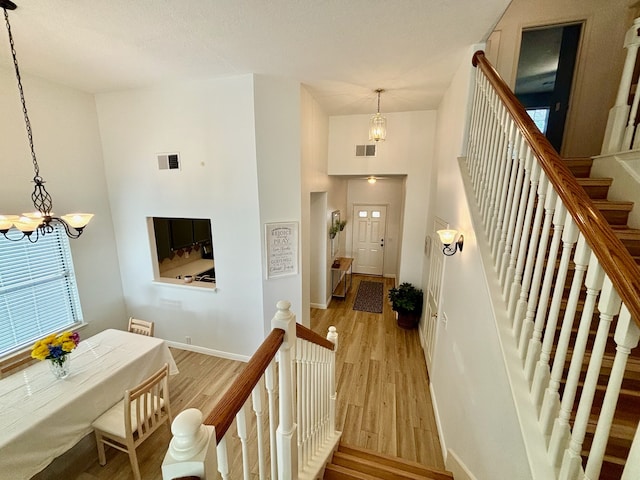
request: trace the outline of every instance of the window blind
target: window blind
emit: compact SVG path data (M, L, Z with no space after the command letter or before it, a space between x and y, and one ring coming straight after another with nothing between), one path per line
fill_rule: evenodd
M32 244L27 240L12 242L0 237L0 356L29 345L48 334L70 328L82 322L82 316L68 239L62 227L56 227L53 232L39 238L37 242ZM19 238L22 234L12 229L8 235L13 238Z

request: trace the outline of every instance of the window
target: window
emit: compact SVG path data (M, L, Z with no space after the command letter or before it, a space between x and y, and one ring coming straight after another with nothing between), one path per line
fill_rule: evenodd
M68 239L62 227L56 227L53 232L41 237L33 244L26 240L14 242L0 238L0 356L28 345L48 334L70 328L83 322ZM9 236L13 234L17 237L18 232L10 231Z
M527 108L526 110L529 115L536 125L542 134L546 134L546 131L549 117L550 109L549 107L544 107L542 108Z

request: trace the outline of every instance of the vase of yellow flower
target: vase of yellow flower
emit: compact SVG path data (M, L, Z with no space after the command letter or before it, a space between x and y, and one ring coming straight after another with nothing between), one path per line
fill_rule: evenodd
M79 342L79 333L68 331L57 335L52 334L45 338L36 342L33 346L31 356L36 359L41 360L49 360L49 364L52 372L56 378L61 379L66 378L70 372L70 360L69 353L75 349Z

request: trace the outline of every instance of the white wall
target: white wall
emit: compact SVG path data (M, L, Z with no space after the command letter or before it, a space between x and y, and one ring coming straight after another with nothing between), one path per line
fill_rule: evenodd
M261 225L273 222L298 222L298 246L301 246L301 131L300 120L301 114L300 83L294 80L262 75L254 75L255 128L257 171L258 203ZM299 262L297 274L266 280L266 261L262 261L264 335L271 331L271 320L276 311L276 303L280 300L290 300L292 311L296 313L298 322L304 322L309 315L308 304L303 306L302 295L302 274ZM300 262L300 249L297 256ZM264 243L264 232L261 238Z
M502 357L486 283L456 158L462 154L470 76L472 72L471 57L474 49L470 49L468 56L457 72L438 110L438 120L436 153L438 177L431 182L431 187L437 189L436 204L433 213L449 222L452 227L462 231L465 237L464 251L446 259L442 296L442 308L437 334L437 345L430 377L435 408L442 430L443 448L453 451L467 469L479 479L530 479L528 464ZM448 323L443 323L443 313Z
M308 307L311 303L320 308L327 306L331 298L331 277L329 271L332 262L328 232L331 221L330 215L333 210L346 211L347 184L345 180L328 174L328 150L329 118L304 85L301 89L301 107L302 163L301 167L302 187L301 203L302 207L302 253L303 278L302 283L305 312L308 317ZM319 195L325 205L322 209L316 205L316 208L311 209L311 197L317 199ZM302 323L308 326L307 319L303 317ZM317 226L312 233L311 223ZM319 235L312 240L311 235ZM312 245L317 241L317 246Z
M85 338L109 327L124 328L127 323L122 293L112 221L107 192L95 104L93 96L38 79L22 75L23 84L41 176L45 179L47 189L53 198L54 212L59 215L75 211L93 212L95 216L80 239L70 241L84 319L90 324L79 333ZM0 69L0 128L2 135L0 146L0 164L2 175L2 187L0 191L0 206L3 214L20 214L34 209L30 197L33 190L33 170L15 76L12 70Z
M365 176L372 175L406 175L405 194L401 223L402 229L399 240L399 263L396 275L399 281L420 284L422 276L422 262L415 262L415 253L423 251L424 238L426 234L426 221L429 208L429 191L427 187L433 166L436 119L436 111L413 111L415 112L385 113L387 120L387 141L378 144L377 155L373 157L355 157L355 144L368 144L368 129L369 115L336 116L330 117L329 130L329 174Z
M577 71L574 76L574 88L563 141L562 154L567 157L596 155L600 153L609 110L613 106L625 56L623 45L624 34L632 24L629 7L634 2L630 0L513 0L496 27L499 37L499 46L493 53L498 55L490 59L508 84L514 88L520 47L522 28L580 21L584 21Z
M106 171L122 276L122 283L128 314L155 321L157 336L176 342L185 342L185 337L190 335L194 344L213 350L244 356L251 355L263 338L263 272L262 239L264 235L259 208L255 126L253 75L231 78L191 82L170 86L97 95L97 102ZM152 216L206 218L211 219L218 291L153 283L152 263L155 251L147 232L147 218ZM155 154L159 152L180 152L182 164L181 171L158 171Z
M347 208L346 217L343 213L343 219L347 219L351 227L355 224L353 220L353 205L358 204L370 205L377 204L387 206L385 243L384 241L384 253L383 276L396 277L398 270L399 256L404 198L404 187L405 177L389 177L378 180L375 184L369 184L365 178L349 179L348 187ZM346 228L344 233L348 235L343 235L347 256L353 256L353 228Z

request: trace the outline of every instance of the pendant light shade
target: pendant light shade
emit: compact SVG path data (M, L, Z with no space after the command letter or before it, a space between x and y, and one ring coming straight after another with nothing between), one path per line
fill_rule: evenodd
M377 113L371 117L370 121L369 134L369 140L377 141L384 141L386 138L387 129L386 128L386 118L380 114L380 94L385 91L382 89L376 89L377 97Z

